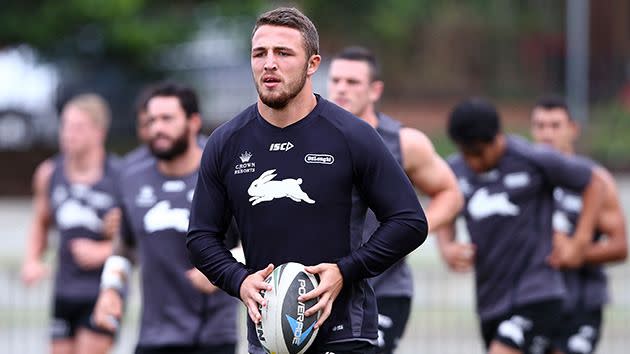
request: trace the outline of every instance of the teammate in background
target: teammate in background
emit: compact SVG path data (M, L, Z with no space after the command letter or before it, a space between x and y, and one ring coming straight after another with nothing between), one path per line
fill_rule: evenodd
M102 275L101 290L95 312L95 323L112 331L122 314L123 298L132 265L132 256L137 253L141 270L143 305L139 338L136 354L176 353L183 354L234 354L237 340L237 301L214 286L190 263L185 245L185 237L189 221L190 207L202 152L196 141L201 124L196 94L191 89L175 84L166 83L153 88L147 99L148 146L153 157L138 162L121 173L118 193L122 210L120 233L115 240L114 255L108 258Z
M149 141L148 121L147 108L147 103L149 96L153 89L153 87L149 86L142 91L138 97L135 106L135 111L137 119L136 124L136 131L138 140L140 145L126 154L124 157L124 163L127 165L133 165L145 159L153 157L147 145ZM208 137L202 134L198 134L197 141L200 147L203 149Z
M248 330L249 352L253 354L265 353L255 332L255 324L261 320L258 306L264 306L260 291L271 287L263 281L275 266L292 260L304 264L307 271L320 276L319 286L301 297L300 302L321 297L317 304L304 313L308 317L322 309L322 314L316 324L320 332L308 353L374 353L377 339L377 317L375 297L366 279L382 272L416 248L425 240L427 232L426 219L408 179L374 129L353 115L313 93L312 78L321 62L317 30L310 20L296 9L280 8L260 15L252 33L251 65L258 96L257 102L213 132L205 148L193 202L187 243L193 263L217 285L244 302L249 312ZM247 267L235 261L223 244L223 235L233 214L241 236ZM362 244L362 230L367 206L374 210L382 224L366 244ZM359 193L364 204L353 204L353 192Z
M498 113L492 104L482 99L469 99L458 104L449 116L448 133L461 152L449 160L465 198L464 216L473 247L465 248L454 240L454 225L447 226L437 231L441 253L452 269L459 271L475 268L477 309L481 322L480 326L485 344L491 354L542 353L549 348L552 335L562 324L562 301L567 294L561 272L551 266L549 261L558 266L577 266L583 262L586 248L591 242L597 212L602 205L604 184L600 176L589 166L543 146L535 146L516 136L507 136L502 132ZM552 243L552 212L554 205L553 190L556 186L581 191L584 206L573 238L562 243Z
M623 261L627 256L626 226L614 178L608 171L589 159L575 154L574 144L579 135L579 124L572 118L564 101L557 97L544 97L537 102L532 111L531 118L531 133L536 142L549 145L568 156L575 156L596 169L603 179L605 185L604 204L596 213L596 231L592 235L592 241L584 251L584 264L578 268L566 269L563 274L568 289L564 304L565 318L562 333L557 343L558 353L571 354L583 354L594 353L601 333L603 307L608 301L607 278L602 268L604 263ZM582 202L580 195L570 190L557 187L554 191L555 207L553 222L555 243L565 243L574 234L576 223L582 209Z
M117 161L107 155L104 146L110 120L110 112L107 103L99 96L92 94L84 94L75 97L65 104L61 114L60 143L60 154L41 163L35 172L33 180L34 196L34 214L26 246L26 253L22 270L22 279L28 286L36 283L47 274L42 258L48 244L48 233L54 226L60 234L57 259L58 263L54 284L53 319L51 326L52 354L77 353L106 353L112 345L113 333L93 326L89 321L98 295L100 274L106 258L111 254L112 242L104 236L102 220L105 213L115 205L114 188L118 170Z
M404 169L414 187L431 198L431 203L425 211L430 231L454 220L461 208L463 201L455 176L448 166L435 151L429 139L421 132L412 128L403 127L401 123L382 113L376 111L375 104L380 99L384 86L376 58L370 51L361 47L349 47L344 49L333 58L328 76L328 95L330 100L363 120L375 128L396 160ZM413 275L407 263L402 259L379 276L369 279L376 295L379 315L379 353L393 353L403 333L410 313L413 292ZM365 226L363 233L365 240L378 228L379 223L372 211L368 209Z

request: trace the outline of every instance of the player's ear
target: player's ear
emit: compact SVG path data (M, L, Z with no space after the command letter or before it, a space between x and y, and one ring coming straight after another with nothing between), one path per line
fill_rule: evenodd
M573 137L574 140L578 138L581 134L581 127L580 123L574 120L571 120L571 124Z
M379 100L383 92L384 88L384 82L380 80L375 80L370 83L370 89L369 93L371 102L375 103Z
M199 113L195 113L188 117L188 123L191 129L190 130L195 136L200 132L202 125L202 121L201 117Z
M316 54L310 57L308 61L307 74L308 76L312 76L318 69L321 62L321 56Z

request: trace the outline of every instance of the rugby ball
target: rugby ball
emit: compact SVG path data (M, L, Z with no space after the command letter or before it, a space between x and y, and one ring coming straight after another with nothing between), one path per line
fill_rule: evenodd
M298 297L309 292L319 285L315 275L305 272L303 264L292 262L279 265L265 281L273 286L270 291L261 291L261 295L267 302L266 306L259 306L261 318L256 327L257 337L267 353L280 354L303 354L312 344L319 330L313 327L321 315L321 311L309 317L304 317L304 312L316 304L319 298L303 302L298 301Z

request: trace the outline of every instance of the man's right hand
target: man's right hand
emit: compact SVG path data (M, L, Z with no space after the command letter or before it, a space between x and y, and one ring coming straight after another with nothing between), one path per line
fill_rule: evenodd
M116 331L122 316L123 304L122 298L116 290L112 289L105 289L100 292L96 305L93 312L93 320L96 325L97 326L112 332Z
M32 286L46 276L49 272L48 268L41 261L37 260L27 261L23 265L21 273L22 281L28 286Z
M458 272L467 272L473 269L475 257L475 246L470 243L464 243L452 242L442 248L442 255L451 270Z
M260 293L262 290L269 291L273 288L271 285L265 282L265 279L273 272L274 266L273 264L269 264L266 268L258 271L246 277L240 287L240 298L246 306L248 310L248 313L252 321L257 324L262 319L257 305L266 306L265 301Z

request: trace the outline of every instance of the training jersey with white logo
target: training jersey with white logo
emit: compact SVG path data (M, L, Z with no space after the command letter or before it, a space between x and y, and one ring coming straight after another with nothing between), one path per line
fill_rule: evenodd
M196 289L185 274L193 267L188 258L185 242L189 221L190 206L197 177L197 171L181 178L168 177L158 172L156 159L152 158L128 168L121 174L120 195L123 214L121 232L122 239L137 250L142 282L142 305L141 323L138 344L144 346L189 345L215 345L227 343L235 343L237 339L237 317L238 301L219 289L209 296Z
M333 307L331 315L321 328L314 346L320 348L322 344L350 340L376 341L377 335L377 317L375 297L365 278L376 275L420 245L426 237L427 227L426 220L412 187L403 171L372 127L329 101L317 96L317 105L306 117L284 128L275 127L261 117L254 104L211 134L205 149L192 208L188 245L194 263L217 284L234 296L238 296L242 281L247 275L272 263L277 266L290 261L312 266L324 262L337 263L344 277L345 284ZM220 233L224 231L233 214L238 225L247 263L247 269L234 262L229 253L220 247ZM383 222L371 240L362 246L362 233L367 203ZM248 321L250 351L261 351L252 322ZM363 203L353 203L352 193L360 193ZM275 149L275 144L291 143L291 148Z
M404 258L379 275L368 280L373 287L376 297L413 297L413 279L411 269ZM400 166L403 166L402 154L400 143L400 135L401 123L384 114L378 113L378 123L376 130L382 138L384 143ZM380 224L372 210L368 209L363 233L364 241L367 241Z
M64 155L58 155L54 160L54 171L51 177L49 188L50 203L54 222L60 236L58 258L58 267L55 279L55 295L61 297L82 300L93 300L98 297L102 267L90 270L83 269L77 264L71 251L71 241L82 238L103 241L104 237L102 233L102 218L115 204L115 180L119 171L119 159L108 155L104 163L103 175L100 180L93 184L83 184L73 183L68 180L64 171Z
M607 277L601 265L595 265L587 264L578 269L572 270L565 270L563 273L567 289L567 295L565 299L565 311L570 312L579 309L596 310L608 302L609 296L607 286ZM573 236L576 224L582 209L582 198L581 193L568 189L559 187L554 190L555 208L553 219L553 224L554 230L562 232L570 236ZM592 167L598 166L594 161L580 156L573 157L580 160ZM602 235L601 232L596 230L593 236L593 242L598 242Z
M514 306L546 300L562 298L566 292L561 273L549 266L546 260L551 251L553 201L553 188L560 186L582 191L590 181L591 169L586 165L543 146L533 145L518 136L507 136L505 152L494 169L483 174L476 174L468 167L461 156L456 155L448 160L458 180L465 199L463 213L471 240L476 245L475 271L478 314L484 320L507 314Z

